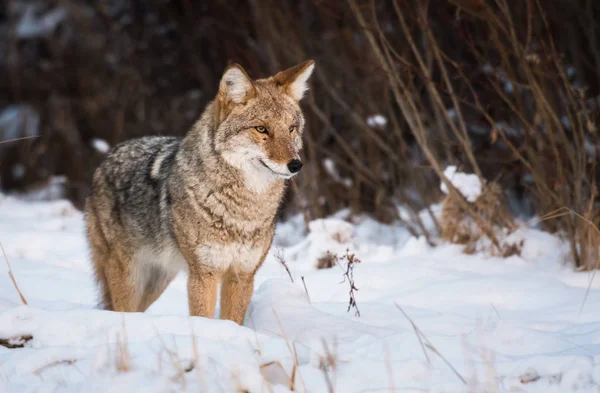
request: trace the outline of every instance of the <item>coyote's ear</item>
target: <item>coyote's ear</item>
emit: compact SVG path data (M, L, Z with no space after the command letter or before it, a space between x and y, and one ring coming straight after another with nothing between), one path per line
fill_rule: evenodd
M224 102L243 103L255 95L255 89L253 83L243 68L237 64L230 64L225 70L220 82L219 91L219 96Z
M273 77L274 80L278 86L282 86L289 95L297 101L301 100L305 92L308 88L307 81L313 71L315 64L313 60L309 60L286 70L280 72Z

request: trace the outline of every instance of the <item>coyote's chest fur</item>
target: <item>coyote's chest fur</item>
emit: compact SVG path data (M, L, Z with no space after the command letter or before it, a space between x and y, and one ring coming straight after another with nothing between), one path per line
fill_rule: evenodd
M173 196L173 233L183 251L184 255L193 253L206 266L221 271L231 268L243 272L253 272L258 266L270 246L274 232L275 216L284 189L281 181L274 182L267 192L258 194L248 189L242 181L232 182L231 178L222 173L208 173L203 180L188 177L182 181L185 192Z
M217 96L206 108L200 118L184 138L166 137L146 137L125 142L116 147L94 173L91 196L86 201L87 232L97 279L102 291L102 303L105 308L120 311L144 311L158 298L179 271L187 271L190 315L214 317L217 286L221 282L221 317L241 323L253 290L254 275L265 259L274 235L276 214L284 191L284 181L298 173L302 166L299 155L304 119L298 105L313 67L313 62L306 62L269 78L252 81L240 66L230 66L223 75Z

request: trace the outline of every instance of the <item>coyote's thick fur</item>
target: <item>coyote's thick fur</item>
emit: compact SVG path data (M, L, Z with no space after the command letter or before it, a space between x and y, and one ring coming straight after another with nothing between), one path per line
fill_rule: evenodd
M96 171L93 178L92 191L86 202L87 234L103 307L110 310L131 312L144 311L158 298L179 271L188 271L189 314L213 318L217 296L217 285L222 282L220 317L242 323L253 291L254 275L265 259L274 234L276 213L284 191L284 180L294 176L302 166L299 156L304 119L298 103L307 88L307 81L314 67L314 61L308 61L266 79L251 80L240 65L231 65L224 71L217 96L207 106L200 118L184 138L166 137L148 137L132 140L118 145Z

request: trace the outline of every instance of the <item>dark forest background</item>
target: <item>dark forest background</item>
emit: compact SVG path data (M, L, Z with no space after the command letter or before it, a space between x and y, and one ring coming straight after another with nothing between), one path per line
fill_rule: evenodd
M570 210L544 222L545 229L564 232L572 242L576 262L583 266L596 257L580 247L586 242L598 249L592 224L600 224L597 169L599 141L597 128L600 102L600 2L592 0L220 0L96 0L6 0L0 7L0 142L0 170L0 185L4 191L20 191L43 185L58 175L64 176L65 195L81 208L94 170L103 157L102 140L112 146L124 140L145 135L184 135L216 92L221 73L229 62L241 63L252 77L264 77L310 58L317 64L310 91L302 103L307 119L304 156L305 168L292 185L281 215L302 212L308 221L347 207L386 222L402 219L417 233L424 230L417 212L440 200L444 166L452 164L467 172L474 173L497 187L512 216L526 217ZM399 216L398 205L408 211L409 218Z

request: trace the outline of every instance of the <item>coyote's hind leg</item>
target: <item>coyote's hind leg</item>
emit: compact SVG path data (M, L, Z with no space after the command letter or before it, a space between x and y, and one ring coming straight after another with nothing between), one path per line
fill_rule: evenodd
M133 261L129 258L123 256L119 257L111 253L105 261L104 268L108 289L112 303L110 309L114 311L125 312L137 312L141 301L141 286L139 282L140 279L139 274L135 274L134 269Z

